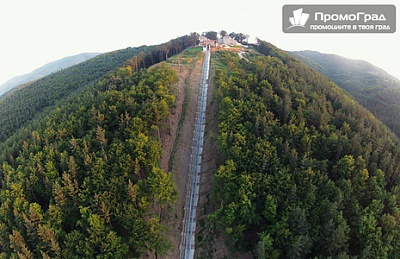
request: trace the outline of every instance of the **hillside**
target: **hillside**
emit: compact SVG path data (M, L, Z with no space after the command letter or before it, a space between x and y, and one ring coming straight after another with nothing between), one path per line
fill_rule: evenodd
M220 156L219 167L216 171L207 221L202 237L208 237L198 258L210 258L213 254L217 236L225 236L227 244L233 251L252 253L255 258L395 258L399 256L400 228L399 200L400 188L400 150L396 137L369 112L358 104L341 89L325 77L285 52L268 43L262 41L253 46L257 52L252 51L245 55L247 60L239 58L235 52L217 51L214 55L216 70L214 79L216 99L218 106L218 136Z
M200 88L203 55L200 48L194 47L199 35L192 33L159 45L130 48L100 55L90 60L43 78L6 96L0 103L0 125L5 131L0 149L0 256L6 258L179 258L185 211L190 209L186 204L191 156ZM396 258L400 256L400 144L398 138L366 109L327 77L273 45L260 40L256 46L228 48L211 48L211 65L206 102L204 132L204 143L197 146L204 154L196 163L200 163L200 181L195 183L199 196L196 215L195 258Z
M184 94L181 90L187 80L187 70L197 61L200 49L188 51L187 59L176 58L178 65L157 62L155 66L146 69L139 63L165 58L165 52L160 55L158 50L165 44L153 48L158 51L134 55L114 71L106 74L94 84L67 101L35 119L30 130L26 129L18 136L6 141L16 149L13 153L6 144L2 148L3 157L0 172L1 192L0 199L0 253L2 257L47 258L129 258L163 256L174 246L166 232L171 227L169 222L175 222L177 216L171 208L179 198L175 181L177 177L167 172L172 146L168 144L176 133L178 125L177 120L182 112ZM178 38L169 42L169 55L180 53L198 37L193 35ZM104 62L113 62L108 57ZM183 66L182 60L189 62Z
M398 118L400 115L400 80L390 75L381 69L365 61L348 59L337 55L320 53L315 51L301 51L297 52L292 52L293 55L328 77L339 86L348 92L361 104L373 113L379 119L400 137L400 122Z
M0 100L0 144L13 135L21 133L18 129L32 125L32 119L42 117L46 115L57 106L75 98L85 91L89 91L94 84L111 72L116 70L129 60L135 72L164 60L169 56L173 55L194 44L196 36L193 37L188 35L177 38L166 43L154 46L144 46L133 48L128 48L100 55L94 58L69 68L52 74L36 81L23 88L13 92Z
M31 137L24 140L24 146L16 160L9 163L3 163L2 176L2 212L0 216L2 232L0 239L2 245L1 250L6 254L16 253L27 258L36 258L40 256L53 258L68 257L92 258L96 255L109 258L126 258L127 253L135 257L146 251L155 251L163 255L170 245L162 235L162 226L158 217L151 217L148 221L144 220L151 206L158 206L161 215L177 197L171 177L157 166L161 155L161 141L155 137L162 120L166 118L174 102L174 96L169 94L172 86L177 80L176 72L164 67L133 74L124 70L123 83L116 77L100 81L96 88L96 96L86 95L81 96L79 101L63 106L44 119L44 124L31 132ZM112 84L119 84L118 90L112 88ZM6 225L7 222L17 222L17 225ZM13 209L16 213L10 213L9 209Z
M17 76L11 79L0 86L0 96L14 88L18 86L44 77L50 74L58 71L67 68L85 61L94 57L101 53L82 53L77 55L67 57L51 62L29 73L23 75Z
M93 84L102 77L119 67L130 58L142 50L139 48L129 48L127 49L101 55L72 67L52 74L36 81L32 83L27 87L22 88L9 94L0 100L0 142L4 141L14 133L18 129L36 116L40 115L43 110L53 105L71 95L76 91L86 88Z

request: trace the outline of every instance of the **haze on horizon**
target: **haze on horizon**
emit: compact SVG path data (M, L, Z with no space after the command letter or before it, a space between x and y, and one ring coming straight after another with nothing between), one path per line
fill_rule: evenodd
M0 85L15 76L27 73L57 59L85 52L106 52L133 46L158 44L191 32L216 31L241 32L268 41L282 49L291 51L298 50L313 50L325 53L336 54L349 58L365 60L383 69L390 74L400 79L400 52L397 46L400 46L400 38L397 33L391 34L284 34L281 30L281 12L283 4L299 4L298 1L291 0L271 3L264 0L252 0L244 2L239 0L214 2L210 0L198 1L190 0L183 2L176 0L164 1L158 0L140 1L121 0L117 2L109 0L91 0L83 1L75 0L63 1L41 0L37 1L19 0L6 0L0 2ZM324 0L306 0L301 4L329 4ZM369 0L365 1L355 0L351 4L376 4ZM334 4L350 4L343 0Z

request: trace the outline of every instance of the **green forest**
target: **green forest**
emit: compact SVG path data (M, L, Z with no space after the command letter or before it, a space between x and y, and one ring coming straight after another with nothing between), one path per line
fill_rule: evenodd
M156 258L167 258L171 250L177 250L171 236L180 238L180 216L177 209L183 210L185 193L178 191L186 188L187 182L180 183L172 173L162 170L159 163L164 149L160 138L172 131L169 119L181 99L182 110L176 118L177 136L186 136L183 123L196 104L197 92L190 86L200 80L201 48L193 48L181 55L182 51L196 45L199 34L192 33L159 45L129 48L104 54L26 85L3 96L0 100L0 258L138 258L149 255ZM217 113L213 120L206 119L204 152L215 153L216 169L210 169L212 177L204 182L213 187L198 204L207 203L205 207L197 210L204 214L198 225L226 244L233 253L249 252L255 258L400 258L400 143L398 137L346 92L329 79L298 59L260 39L256 45L212 51L210 89L215 89L207 115ZM174 141L172 150L192 140L182 138ZM214 150L207 150L209 140L219 147ZM179 96L174 94L178 85L185 85ZM181 149L171 151L175 156L184 155ZM208 130L210 124L218 128L217 132ZM182 69L184 64L190 55L190 65Z
M234 53L225 51L217 52L214 56L219 65L214 80L216 87L215 97L219 106L218 115L218 138L221 154L220 165L215 175L215 184L212 195L215 209L208 219L215 228L228 236L228 243L231 248L240 251L252 251L255 258L398 258L400 254L400 189L399 140L369 112L328 79L283 51L264 41L260 41L252 47L260 53L250 52L246 59L241 59Z
M198 38L196 32L191 34L179 37L163 44L152 46L143 46L135 48L128 48L100 55L94 58L36 81L19 90L3 96L0 100L0 161L8 158L9 154L17 156L23 139L29 136L30 132L34 130L42 123L42 119L48 115L56 108L70 102L85 93L90 93L95 91L95 84L113 73L117 73L118 69L125 64L129 66L134 72L138 72L142 69L146 68L163 61L167 58L181 52L191 46L195 45Z
M399 103L400 95L400 81L379 68L365 61L348 59L337 55L329 54L325 54L313 51L301 51L290 53L315 69L328 77L338 85L349 93L362 105L369 110L398 136L400 136L400 122L398 119L400 115L400 107Z
M145 251L153 251L161 255L170 247L165 235L161 219L168 216L168 206L176 199L176 192L170 174L161 170L158 163L162 150L157 132L163 120L167 117L175 99L171 92L171 88L177 80L176 72L164 66L159 66L136 73L129 66L119 69L117 73L97 83L94 92L80 97L75 101L57 109L49 116L44 119L43 125L30 133L30 137L24 140L19 155L2 164L0 175L2 186L0 198L0 250L5 257L39 258L125 258L138 256Z
M2 139L9 138L1 144L0 191L0 254L2 258L135 258L149 252L157 256L163 256L172 246L166 235L167 228L163 222L171 218L171 205L175 204L177 193L171 174L162 170L159 165L162 149L160 138L160 130L175 104L175 97L172 90L178 79L176 71L164 64L147 68L195 44L199 35L193 33L160 45L123 50L103 55L45 78L10 94L0 100Z
M127 48L100 55L87 61L63 70L33 82L20 90L4 95L0 100L0 142L4 142L20 128L29 126L29 122L45 115L59 105L75 98L86 91L92 91L91 87L100 80L110 73L114 73L122 66L128 62L133 71L138 72L141 68L146 68L165 60L169 57L178 53L191 46L195 45L198 38L196 32L191 34L179 37L163 44L152 46L144 46L133 48Z

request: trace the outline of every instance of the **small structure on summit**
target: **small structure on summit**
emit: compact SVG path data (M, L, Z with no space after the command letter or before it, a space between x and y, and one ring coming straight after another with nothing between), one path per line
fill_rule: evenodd
M200 36L199 41L199 45L204 46L208 45L212 46L216 46L217 43L216 40L211 40L204 36Z
M227 35L222 37L221 37L216 40L213 40L209 39L205 36L200 36L199 39L199 45L203 47L203 51L209 50L212 47L224 46L226 47L240 45L236 40L231 37Z
M241 43L246 42L249 36L242 33L235 33L233 32L228 35L227 31L222 31L218 33L214 31L203 32L198 41L200 46L203 46L203 51L209 50L212 47L223 47L228 48L233 46L242 45Z
M234 39L227 35L225 36L224 36L218 39L218 44L223 45L229 46L233 46L238 45L238 42Z
M216 40L213 40L209 39L205 36L200 36L199 39L199 45L203 47L203 51L210 50L211 48L211 46L217 46L218 44Z

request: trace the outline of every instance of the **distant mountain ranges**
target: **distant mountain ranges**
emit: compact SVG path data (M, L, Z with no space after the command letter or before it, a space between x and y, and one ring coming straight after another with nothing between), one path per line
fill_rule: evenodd
M92 58L100 54L101 53L82 53L79 54L63 58L49 63L39 68L38 68L31 72L26 74L14 77L6 82L0 86L0 96L18 86L32 81L37 80L57 71L70 67Z

